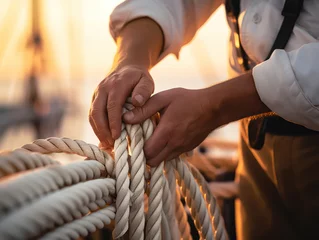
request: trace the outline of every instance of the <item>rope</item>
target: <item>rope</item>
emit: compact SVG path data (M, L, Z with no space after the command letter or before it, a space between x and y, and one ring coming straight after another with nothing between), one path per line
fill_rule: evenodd
M6 155L0 156L0 235L5 239L31 239L35 238L50 239L77 239L102 228L113 220L115 221L113 237L120 238L127 234L130 239L191 239L190 231L185 210L180 200L180 193L184 197L202 239L227 239L227 235L215 200L202 176L180 158L167 162L162 162L158 167L149 169L146 165L146 161L143 150L144 143L151 135L153 131L153 125L150 119L139 125L122 125L121 136L115 141L114 152L114 159L107 153L95 146L82 141L65 138L51 138L38 140ZM52 153L65 153L76 154L86 157L86 160L63 165L45 155ZM127 102L124 111L134 107Z
M53 239L51 240L60 239L77 239L81 237L86 237L89 233L94 232L98 229L102 229L106 225L110 224L111 220L115 218L115 206L109 206L107 207L82 218L83 219L76 220L63 226L58 228L53 232L51 232L40 238L43 239Z
M56 165L60 163L56 161L55 161L44 155L38 154L37 153L30 155L26 156L23 152L17 151L15 151L9 154L7 153L3 155L0 155L0 159L1 163L0 168L0 178L2 178L9 175L20 172L33 169L50 165Z

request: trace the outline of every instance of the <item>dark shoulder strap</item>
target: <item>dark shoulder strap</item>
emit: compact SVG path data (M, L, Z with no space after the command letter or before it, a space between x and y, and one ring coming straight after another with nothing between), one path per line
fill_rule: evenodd
M298 19L300 13L303 5L304 0L286 0L282 12L282 14L284 17L282 24L275 40L265 60L269 58L275 49L284 49L290 37L297 19ZM231 17L233 22L236 24L234 28L239 37L238 17L240 13L240 0L225 0L225 6L227 15ZM243 59L242 63L244 70L249 70L249 59L247 55L243 49L240 44L238 53L239 57Z
M281 14L285 17L284 18L280 29L271 49L268 55L265 60L267 60L271 55L275 49L284 49L286 45L288 42L293 30L295 23L298 18L302 8L304 0L286 0Z

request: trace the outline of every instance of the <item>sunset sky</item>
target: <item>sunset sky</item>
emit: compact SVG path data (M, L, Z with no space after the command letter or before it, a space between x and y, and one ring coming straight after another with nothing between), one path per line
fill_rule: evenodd
M93 91L99 82L105 77L111 65L115 51L115 44L108 31L109 16L115 6L122 2L118 0L42 0L41 27L43 33L45 52L45 60L47 64L47 72L43 77L43 88L52 91L61 92L79 103L82 107L83 112L87 112ZM166 58L151 71L152 75L156 83L156 92L175 87L196 88L201 88L226 79L227 48L228 38L228 28L226 24L224 13L224 7L220 7L217 11L202 28L197 34L192 43L183 48L178 61L171 55ZM21 82L26 64L31 63L26 56L25 46L30 32L30 1L24 0L1 0L0 17L0 103L9 103L21 100L21 96L24 90L24 86ZM84 138L91 138L92 132L89 127L84 133Z

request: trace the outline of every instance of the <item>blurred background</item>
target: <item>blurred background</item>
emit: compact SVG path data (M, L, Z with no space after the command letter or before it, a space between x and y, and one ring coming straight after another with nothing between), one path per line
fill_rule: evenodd
M99 143L89 124L87 116L92 94L95 88L108 72L111 66L116 47L109 33L108 27L109 17L113 9L122 1L114 0L0 0L1 4L0 13L0 149L10 149L18 147L39 137L58 136L66 136L72 138L81 139L94 144ZM227 79L227 54L228 32L223 5L217 11L200 30L193 41L182 49L179 61L172 54L154 68L151 72L156 83L156 92L175 87L182 87L195 89L205 87ZM219 138L237 141L237 124L232 124L212 134Z
M88 113L92 94L97 85L106 75L111 67L116 48L108 28L109 17L113 9L123 1L117 0L0 0L1 5L0 10L0 151L17 148L36 139L54 136L80 139L93 144L99 144L89 124ZM227 79L227 50L229 29L226 22L224 6L221 6L199 31L191 43L182 49L179 61L172 55L168 56L151 71L156 84L155 92L177 87L194 89L207 87ZM214 131L195 151L189 161L200 170L210 184L210 189L218 199L225 199L220 204L230 238L236 240L234 222L234 200L239 192L237 186L233 181L237 162L236 153L238 137L238 123L233 123ZM197 233L192 231L194 240Z

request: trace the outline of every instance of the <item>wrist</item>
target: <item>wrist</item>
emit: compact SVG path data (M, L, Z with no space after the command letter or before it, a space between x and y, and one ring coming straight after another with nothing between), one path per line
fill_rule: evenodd
M118 70L124 67L132 66L143 70L149 70L150 63L148 59L146 58L144 59L136 58L128 53L117 53L115 56L111 70L113 71Z
M164 36L162 31L160 27L156 22L149 18L140 18L130 22L121 30L120 34L116 40L117 48L117 52L114 59L113 67L118 66L130 65L134 65L149 69L157 63L159 55L162 50L164 43Z
M255 85L251 71L248 72L237 77L221 83L211 87L207 89L208 99L210 99L210 109L215 115L218 119L219 124L222 125L247 117L271 111L261 100L256 89Z

